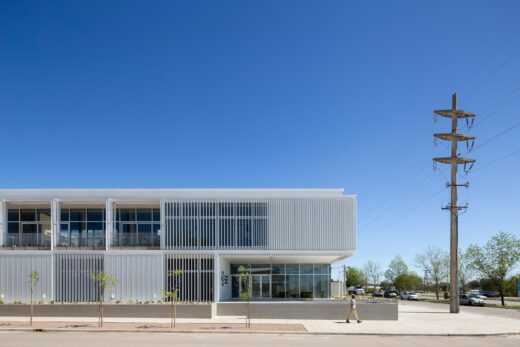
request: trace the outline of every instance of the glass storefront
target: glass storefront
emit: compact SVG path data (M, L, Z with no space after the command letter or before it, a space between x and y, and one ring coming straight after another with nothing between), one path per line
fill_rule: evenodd
M240 298L240 291L248 291L254 300L269 299L280 299L287 300L321 298L330 298L330 264L276 264L272 265L258 264L249 265L237 264L232 264L231 267L232 298ZM247 276L242 278L242 284L240 284L240 279L239 270L242 265Z

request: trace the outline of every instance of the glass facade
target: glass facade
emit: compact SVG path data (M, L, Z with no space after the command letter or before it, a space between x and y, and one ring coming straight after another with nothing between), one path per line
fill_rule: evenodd
M30 208L25 209L8 209L8 216L7 220L8 224L7 229L7 246L14 247L35 247L43 249L50 249L51 243L51 213L50 209Z
M57 246L63 248L73 248L102 249L105 247L105 233L106 225L104 208L62 208L60 219L60 231Z
M167 204L165 212L167 229L166 240L166 248L187 249L198 249L219 248L223 249L250 248L260 249L267 247L267 204L262 202L176 202Z
M240 298L239 273L239 267L243 266L249 274L248 289L254 299L282 299L286 300L297 299L330 298L330 264L285 264L265 265L259 264L248 265L232 264L231 267L232 298Z
M135 247L156 248L160 247L160 208L122 208L116 210L115 216L113 246L118 247Z

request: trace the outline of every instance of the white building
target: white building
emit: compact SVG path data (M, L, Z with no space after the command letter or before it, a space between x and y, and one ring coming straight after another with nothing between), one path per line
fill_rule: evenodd
M29 294L29 274L36 270L41 277L35 292L37 300L64 302L88 302L98 299L97 291L91 278L92 273L103 272L114 277L119 283L106 299L126 301L159 301L163 291L178 287L181 300L207 302L239 299L238 269L243 266L249 274L248 289L254 299L296 300L303 298L330 298L330 262L354 255L356 240L356 200L354 196L344 195L342 189L0 189L0 295L4 302L25 301ZM178 277L168 276L177 269L183 272Z

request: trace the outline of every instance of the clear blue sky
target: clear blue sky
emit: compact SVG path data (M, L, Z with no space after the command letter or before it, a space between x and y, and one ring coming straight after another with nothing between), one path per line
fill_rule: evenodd
M358 252L347 264L360 265L371 259L385 267L396 253L408 260L430 244L448 248L449 216L439 208L448 201L448 190L443 191L447 168L433 173L431 157L449 154L446 144L433 147L431 132L449 131L449 122L444 119L433 125L432 109L450 107L450 93L459 91L461 108L483 115L472 130L480 143L519 122L520 49L520 1L278 1L0 1L0 124L2 149L0 187L341 187L358 197ZM483 166L520 148L520 126L493 140L472 154L478 161L470 175L471 189L461 192L461 203L469 202L471 208L461 218L460 245L484 242L500 229L519 235L520 153L488 166Z

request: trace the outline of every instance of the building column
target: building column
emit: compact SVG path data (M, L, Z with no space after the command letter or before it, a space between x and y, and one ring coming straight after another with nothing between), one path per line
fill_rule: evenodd
M220 255L215 253L214 258L214 302L217 302L216 303L220 301L220 296L221 278L220 259Z
M61 216L60 201L56 199L52 199L54 200L51 200L51 250L55 249L59 241L59 239Z
M6 244L7 236L7 202L4 200L0 200L0 247L4 246Z
M106 218L105 223L106 221L105 230L105 240L106 250L109 250L112 244L114 225L114 202L110 199L109 198L106 202Z
M165 209L166 204L165 200L161 200L160 205L160 249L162 250L166 249L166 229L165 214L166 216Z

